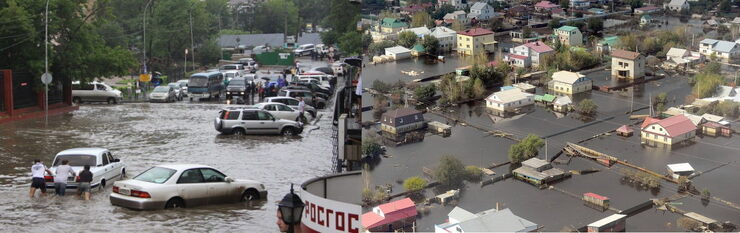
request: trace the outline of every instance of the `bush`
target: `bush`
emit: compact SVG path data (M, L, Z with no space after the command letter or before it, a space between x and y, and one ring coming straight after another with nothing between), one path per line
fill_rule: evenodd
M708 189L704 189L701 194L701 198L704 200L708 200L710 197L710 191Z
M406 179L403 183L403 187L408 191L412 192L416 192L421 190L425 188L427 184L426 180L418 176L414 176Z
M690 231L692 231L697 228L702 225L697 221L693 219L686 217L682 217L678 219L677 220L677 225L685 230Z
M414 89L414 94L417 100L426 100L432 98L436 93L436 86L433 84L428 84L420 86L419 86Z
M388 93L391 89L391 85L379 80L374 80L372 84L372 89L382 93Z
M398 33L398 44L402 46L407 48L411 48L417 41L417 37L415 33L411 31L405 31Z
M586 99L578 103L578 104L575 108L577 112L581 113L582 115L586 115L590 116L595 114L598 108L598 106L590 99Z
M442 184L451 187L456 187L461 185L465 177L465 168L461 161L454 157L450 155L444 155L440 160L440 165L435 169L434 174L435 178Z
M537 155L539 150L544 144L544 140L538 136L533 134L530 134L520 142L516 144L511 145L509 152L509 158L512 163L519 163L523 161L533 157Z
M379 55L380 54L384 54L385 50L385 48L396 46L396 43L392 41L388 40L384 40L386 41L383 41L375 43L371 43L368 48L368 49L371 54Z
M374 157L379 155L383 153L383 150L380 144L379 145L375 139L370 137L365 137L362 143L362 153L367 156L371 156Z
M465 170L467 175L467 179L473 181L480 180L483 174L482 170L475 166L472 165L465 167Z

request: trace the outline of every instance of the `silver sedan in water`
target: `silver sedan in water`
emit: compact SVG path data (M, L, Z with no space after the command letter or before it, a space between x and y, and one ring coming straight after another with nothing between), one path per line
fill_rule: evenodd
M253 200L266 198L267 192L263 184L257 181L236 179L227 176L214 168L204 165L184 164L176 165L161 165L153 167L147 170L130 180L118 181L114 183L110 197L110 201L113 205L142 210L150 209L177 208Z
M175 102L177 99L177 94L172 86L158 86L150 93L149 97L149 101L152 102Z

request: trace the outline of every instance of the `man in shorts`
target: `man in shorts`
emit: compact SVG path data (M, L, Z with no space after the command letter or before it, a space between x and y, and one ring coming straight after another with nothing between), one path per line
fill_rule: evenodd
M66 192L66 188L67 182L69 176L75 177L77 175L76 174L69 164L68 166L69 161L67 160L62 160L62 165L58 166L56 169L56 174L54 177L54 185L56 193L59 196L64 196Z
M41 195L44 195L46 191L46 186L44 176L45 172L52 176L52 172L38 159L35 159L33 164L31 168L32 172L32 182L30 190L30 197L33 198L37 189L41 189Z
M90 170L90 165L84 165L84 170L79 173L78 187L77 192L78 195L84 195L84 200L90 200L91 190L91 183L93 178L93 174Z

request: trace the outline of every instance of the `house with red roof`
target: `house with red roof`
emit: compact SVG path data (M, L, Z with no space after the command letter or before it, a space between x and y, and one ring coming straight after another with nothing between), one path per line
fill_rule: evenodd
M361 223L364 229L370 232L393 232L397 230L411 230L416 221L417 211L414 202L409 198L405 198L403 199L383 204L373 208L371 212L366 213L361 216Z
M489 53L493 52L495 48L496 41L494 39L494 35L493 31L483 28L473 28L462 31L458 31L457 36L457 49L458 53L466 55L476 55L482 52Z
M541 56L548 54L552 54L555 52L551 47L540 41L535 41L533 42L527 43L510 49L510 53L504 56L504 60L515 66L524 68L528 67L532 65L539 66Z
M401 8L400 13L404 15L412 15L419 12L424 11L425 11L429 8L434 7L434 4L430 3L420 3L418 4L412 4Z
M653 142L668 145L672 145L689 140L695 137L696 133L697 127L690 119L683 115L677 115L663 119L648 117L645 119L641 126L641 142Z
M534 5L535 9L535 11L543 13L549 12L552 10L560 8L560 6L549 1L541 1Z

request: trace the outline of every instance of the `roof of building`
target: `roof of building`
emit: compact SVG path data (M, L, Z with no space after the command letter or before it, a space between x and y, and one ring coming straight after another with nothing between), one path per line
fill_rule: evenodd
M621 126L615 131L625 133L631 133L635 131L627 125L623 125Z
M548 102L553 102L557 97L554 95L549 94L545 94L543 95L535 95L535 100L543 101Z
M409 217L413 217L417 215L417 211L414 202L409 198L405 198L403 199L380 205L377 207L381 210L385 217L379 215L373 212L369 212L362 215L361 220L361 224L366 228L371 228L384 225L398 221Z
M667 165L668 169L669 169L674 172L691 172L695 171L693 167L688 163L678 163L674 164L669 164Z
M592 197L603 201L604 200L609 200L609 198L604 196L603 196L590 192L586 193L584 193L584 196Z
M396 28L407 27L408 25L406 23L394 18L383 18L381 23L381 27Z
M732 22L732 23L739 24L740 24L740 17L735 17Z
M685 56L690 55L689 51L685 49L677 48L673 47L667 52L666 56L669 57L675 57L680 58Z
M689 119L683 115L676 115L656 122L654 123L659 125L664 128L667 132L668 136L672 137L684 134L691 131L696 130L696 125Z
M542 42L538 41L533 41L535 42L530 42L523 45L529 48L538 53L542 53L554 51L551 47Z
M478 36L486 35L494 33L490 30L482 28L472 28L457 33L459 34L473 37Z
M737 43L728 41L717 41L717 42L713 48L711 48L715 51L726 53L730 53L734 49L737 47Z
M544 160L537 158L531 158L527 160L526 160L521 163L524 166L526 166L534 168L538 168L549 165L550 163Z
M622 50L616 49L617 50L613 50L611 56L614 57L631 60L634 60L640 57L640 53L629 51Z
M476 214L476 218L465 220L467 221L461 221L459 225L465 232L517 232L530 231L537 228L537 224L513 214L509 208L497 211L494 209L481 212Z
M660 119L651 117L646 117L640 127L642 129L648 126L649 125L654 123L660 121Z
M641 16L641 19L650 20L653 18L651 15L646 14L646 15Z
M610 36L608 37L603 37L605 38L598 42L603 45L603 44L607 44L609 46L615 46L619 41L619 37L617 36Z
M554 102L555 105L560 105L560 106L572 104L573 103L570 97L566 96L560 96L562 97L558 97Z
M512 84L512 86L523 90L529 90L534 89L537 87L533 85L525 82L521 82L521 83Z
M402 31L410 31L417 35L418 36L422 36L431 34L431 30L430 30L425 26L421 26L423 27L418 27L405 29Z
M461 222L478 217L477 215L457 206L454 209L448 213L448 218L456 220L459 222Z
M399 53L408 53L412 51L402 46L393 46L395 47L385 48L385 52L389 52L398 54Z
M685 4L687 4L687 0L671 0L669 4L668 2L668 6L679 7L680 7Z
M475 2L470 8L470 10L483 10L486 6L487 8L488 4L484 2Z
M705 121L704 120L701 116L694 115L686 112L682 114L682 115L686 116L694 125L698 125Z
M528 93L527 93L517 88L513 88L513 89L496 92L488 96L487 99L493 98L493 96L495 96L499 98L502 102L506 103L520 100L525 99L533 95Z
M714 44L718 42L718 40L706 38L707 39L703 39L702 41L699 42L702 44Z
M576 83L580 78L584 78L585 76L577 72L565 71L559 71L552 74L552 80L565 83L572 84Z
M411 50L418 52L425 52L425 50L424 46L420 44L417 44L413 46Z
M627 217L627 215L621 214L614 214L612 215L607 217L599 220L590 224L588 224L588 227L597 227L597 228L625 218Z
M684 214L685 216L696 220L701 222L705 224L712 224L717 222L716 220L712 219L697 213L693 212L689 212L689 213Z
M555 8L560 6L549 1L541 1L534 5L537 8L544 8L546 9L551 8Z
M421 113L421 112L415 109L411 108L399 108L392 110L388 111L383 114L385 116L391 117L395 119L396 118L412 115Z
M457 34L457 32L449 28L442 26L438 26L436 27L431 29L431 35L435 37L453 36Z
M556 30L567 31L578 31L580 30L576 27L570 26L565 25L567 26L562 26Z
M725 119L724 118L724 117L711 114L707 113L701 115L702 118L708 120L706 121L715 122L719 122Z
M707 122L701 125L709 128L722 128L727 126L721 124L717 122L713 122L709 121L711 122Z
M450 13L446 14L443 18L444 19L449 19L453 20L457 18L460 15L466 15L466 12L461 10L460 10Z
M687 113L686 112L686 110L675 107L670 107L665 111L664 110L663 114L671 116L683 114Z

